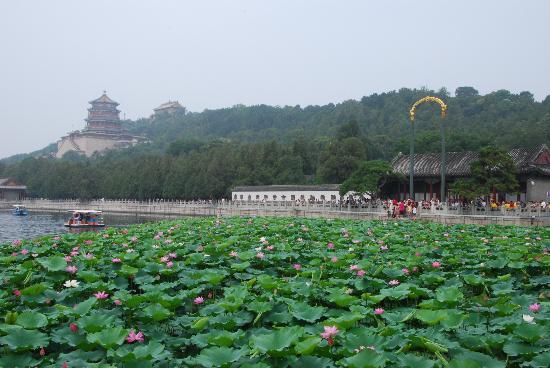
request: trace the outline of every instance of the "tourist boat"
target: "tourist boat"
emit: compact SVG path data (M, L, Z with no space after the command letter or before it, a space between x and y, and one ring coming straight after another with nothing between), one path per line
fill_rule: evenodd
M28 212L25 206L18 204L17 205L13 205L13 207L12 214L16 216L27 216L28 214Z
M105 226L102 215L102 211L90 210L72 210L68 211L73 214L71 217L65 224L66 227L75 228L88 228L103 227Z

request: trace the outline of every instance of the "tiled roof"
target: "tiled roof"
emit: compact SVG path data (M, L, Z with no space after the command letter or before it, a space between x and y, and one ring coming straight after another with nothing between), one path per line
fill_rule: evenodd
M232 189L233 192L261 192L270 191L268 192L277 191L289 191L287 192L296 191L339 191L340 185L336 184L326 184L322 185L277 185L255 186L239 186Z
M107 96L106 93L103 93L100 97L94 100L90 101L90 104L97 103L109 103L119 105L118 103Z
M549 149L545 144L530 148L526 148L514 149L508 152L512 159L519 173L524 173L536 171L546 175L550 175L550 165L539 165L534 162L540 154L545 151L549 151ZM478 152L467 151L463 152L446 152L446 175L449 177L460 177L469 175L471 163L477 160L479 156ZM441 165L441 153L428 153L424 154L414 154L414 173L416 177L431 177L440 175ZM409 175L409 155L403 155L401 153L393 159L391 164L395 172L405 175Z
M175 108L180 109L178 108L183 108L178 101L169 101L167 102L162 104L153 110L156 111L160 111L164 109Z
M26 190L27 188L26 186L16 183L15 180L8 178L0 178L0 189L9 189ZM9 184L10 181L15 183L15 185L11 184Z

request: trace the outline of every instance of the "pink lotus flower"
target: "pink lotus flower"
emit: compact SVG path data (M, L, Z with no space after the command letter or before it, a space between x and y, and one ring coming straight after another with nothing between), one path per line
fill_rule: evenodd
M381 247L380 245L380 250L383 251L387 251L389 249L388 246L384 245L382 245Z
M339 259L335 256L334 255L331 259L331 262L336 263L338 260Z
M365 271L361 269L362 270L358 270L357 272L357 276L362 277L366 274L366 271Z
M265 258L265 254L262 252L260 252L256 254L256 257L260 259L264 259Z
M44 348L42 346L39 352L40 357L41 356L45 356L46 354L46 352Z
M60 236L57 236L57 235L53 237L53 240L57 241L60 240Z
M203 303L204 302L204 298L200 296L198 298L197 296L194 300L194 304L199 305Z
M102 238L103 237L105 239L109 238L109 234L103 234Z
M101 292L98 292L94 294L93 295L98 299L104 299L108 298L109 294L108 294L103 291L99 291Z
M418 257L420 257L422 254L419 252L415 252L415 256Z
M238 253L234 251L233 251L228 254L232 257L238 257Z
M293 268L298 271L302 269L301 268L302 266L300 264L296 263L297 264L293 264Z
M78 269L76 266L67 266L66 269L66 271L72 274L76 273Z
M533 312L537 312L541 309L541 305L537 303L536 303L529 305L529 310Z
M330 241L327 245L327 248L330 249L334 249L334 244L331 242Z
M361 242L360 240L356 239L355 239L351 241L353 242L351 243L357 244Z
M74 333L76 333L78 331L78 327L75 323L71 323L69 326L70 330Z
M18 252L14 252L10 255L13 257L14 257L18 256Z
M71 251L70 254L72 256L76 256L80 253L77 251Z
M155 235L154 238L154 240L159 240L160 238L160 236L159 235Z
M170 268L173 267L173 262L172 261L168 261L166 264L166 267Z
M22 241L20 240L13 240L12 243L13 246L20 246L22 243Z
M64 258L66 262L71 262L72 261L72 257L70 256L65 256Z
M412 271L414 272L418 272L418 267L414 266L416 267L413 267Z
M89 260L93 259L94 257L92 253L87 253L86 255L85 253L85 258Z
M138 238L136 236L132 236L130 239L130 241L135 243L136 241L137 243Z
M164 256L160 258L160 262L163 263L165 263L169 261L169 258L166 256Z
M21 291L16 289L17 290L13 290L12 294L13 292L13 296L14 294L16 297L20 297L21 295Z
M83 243L87 245L92 245L93 243L93 241L91 240L87 240Z
M376 315L380 315L384 313L385 312L383 308L378 308L374 309L374 314Z
M69 368L68 364L66 363L68 362L64 362L62 366L60 367L63 368Z
M349 270L354 271L354 270L358 270L359 269L358 265L350 265Z
M267 250L272 251L274 248L274 246L272 245L268 245L266 248Z
M437 261L433 261L435 262L432 262L432 267L435 268L439 268L441 267L441 263Z
M30 252L26 249L22 249L21 252L22 255L25 255L29 253Z
M171 239L167 239L163 242L166 244L170 244L173 243L173 240Z
M409 272L408 268L403 268L402 271L404 275L409 275L410 271Z
M122 234L127 235L128 234L128 230L126 229L122 229L121 232Z
M391 286L396 286L400 284L401 283L397 280L390 280L388 284Z
M121 263L121 259L119 258L113 258L112 261L112 263Z
M119 300L117 298L115 301L114 299L114 304L118 306L119 306L123 303Z
M324 332L323 332L320 334L323 339L327 340L329 346L331 346L333 343L333 339L339 331L337 327L335 326L324 326Z
M144 336L142 332L135 333L134 329L133 331L132 329L126 339L128 343L139 342L144 342Z
M175 253L169 253L168 256L169 257L173 259L177 258L177 254Z

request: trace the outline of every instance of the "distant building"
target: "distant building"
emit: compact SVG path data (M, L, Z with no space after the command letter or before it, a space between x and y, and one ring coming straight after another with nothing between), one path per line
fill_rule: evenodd
M232 191L232 199L235 201L292 201L301 200L308 201L312 200L317 201L338 201L340 198L339 190L341 185L335 184L329 184L325 185L278 185L256 186L241 186L235 187Z
M154 110L154 115L157 116L165 114L172 115L179 113L185 113L186 109L177 101L169 101L167 102L162 104L153 110Z
M26 194L27 187L26 186L16 182L15 179L7 178L0 178L0 200L15 201L21 200L25 198Z
M119 104L107 96L104 91L104 94L95 100L89 102L92 106L88 110L88 118L86 119L86 126L83 130L72 132L62 138L58 143L58 148L56 157L60 158L68 152L72 151L89 156L97 152L100 153L110 149L125 148L146 140L142 137L134 136L123 130L121 124L119 115L120 111L116 108Z
M518 180L520 185L519 194L498 193L498 200L546 201L550 200L550 149L544 144L531 148L514 149L508 152L513 161L518 173ZM416 200L428 200L432 198L439 198L440 192L440 179L441 157L440 153L414 154L414 196ZM468 178L470 174L470 165L480 157L477 152L468 151L464 152L447 152L446 157L446 188L449 193L449 185L459 178ZM399 153L391 162L394 171L403 175L408 179L404 182L389 182L383 187L384 195L398 199L409 198L409 180L408 182L410 156Z

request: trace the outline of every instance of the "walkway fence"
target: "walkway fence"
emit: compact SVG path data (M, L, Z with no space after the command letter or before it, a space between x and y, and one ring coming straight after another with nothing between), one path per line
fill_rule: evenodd
M207 200L199 201L157 200L142 201L130 200L95 200L89 201L65 200L27 199L19 202L32 211L63 212L78 209L90 209L101 210L110 214L124 214L128 215L168 217L179 216L237 216L241 215L260 216L288 216L365 219L371 218L378 219L388 219L388 209L381 204L355 205L342 205L331 201L323 202L267 201L211 201ZM493 210L489 208L470 206L472 207L437 205L424 208L420 205L417 210L417 218L447 223L466 223L487 224L492 223L526 225L550 225L550 208L531 207L506 210L501 208ZM16 203L1 201L0 208L8 208Z

